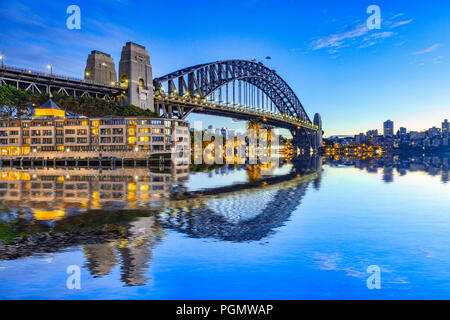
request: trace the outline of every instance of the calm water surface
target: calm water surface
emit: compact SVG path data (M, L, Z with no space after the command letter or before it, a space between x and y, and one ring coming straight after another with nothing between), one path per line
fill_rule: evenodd
M275 168L261 166L208 168L134 169L120 171L40 170L25 171L4 169L0 173L0 298L5 299L423 299L450 299L450 185L448 181L448 157L422 157L413 159L385 158L376 160L344 160L304 159ZM69 290L66 285L67 269L71 264L81 267L81 290ZM381 267L381 290L369 290L366 285L367 269L371 264Z

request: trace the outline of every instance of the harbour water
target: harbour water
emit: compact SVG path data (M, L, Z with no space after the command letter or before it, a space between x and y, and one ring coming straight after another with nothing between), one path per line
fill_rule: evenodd
M99 170L83 169L33 169L23 170L4 168L0 173L0 298L5 299L450 299L450 207L449 158L444 156L405 158L387 156L379 159L301 159L279 166L187 166L180 168ZM369 266L378 266L381 271L381 289L369 290L367 284ZM80 288L70 289L67 284L69 266L80 269Z

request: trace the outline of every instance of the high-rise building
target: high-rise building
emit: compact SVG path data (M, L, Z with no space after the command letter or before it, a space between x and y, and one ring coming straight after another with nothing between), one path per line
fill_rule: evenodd
M115 86L117 82L117 76L114 62L109 54L94 50L88 56L85 69L85 74L84 78L86 82L90 82L102 84Z
M450 124L448 120L449 119L445 119L443 123L442 121L442 135L445 137L449 135L450 129Z
M400 127L399 131L399 135L403 136L407 134L407 129L404 127Z
M390 120L388 120L384 122L383 127L384 136L387 137L392 137L394 133L394 122Z

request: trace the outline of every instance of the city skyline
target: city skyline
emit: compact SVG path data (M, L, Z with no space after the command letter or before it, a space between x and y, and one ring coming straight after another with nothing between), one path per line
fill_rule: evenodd
M30 1L5 3L1 15L4 33L1 39L0 51L4 63L45 71L50 64L53 72L82 78L87 56L93 49L111 54L116 64L120 61L120 51L123 43L129 40L144 44L149 50L154 76L160 76L176 69L200 63L230 58L256 59L265 62L265 56L271 56L266 65L275 69L291 86L310 115L318 112L322 114L325 136L355 134L376 128L381 131L382 122L388 118L411 130L419 131L436 125L443 119L449 118L450 94L444 85L450 66L447 58L450 29L445 16L449 4L442 1L433 6L402 1L394 3L378 1L381 12L382 22L380 30L366 30L365 21L369 16L365 11L371 3L352 2L344 8L331 1L322 1L318 4L290 2L280 5L270 1L256 3L231 1L220 3L199 3L189 6L181 2L170 12L178 23L166 24L156 12L164 12L164 4L158 1L136 5L129 1L102 2L97 5L82 0L78 4L81 9L81 30L68 30L65 25L67 3L37 4ZM188 121L202 120L217 127L241 128L245 123L217 117L191 115ZM213 24L213 20L231 21L222 25ZM188 16L203 17L193 22ZM202 24L215 26L210 28L200 28Z

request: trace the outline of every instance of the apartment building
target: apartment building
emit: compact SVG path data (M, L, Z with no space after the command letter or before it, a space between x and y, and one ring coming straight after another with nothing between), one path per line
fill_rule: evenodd
M53 101L49 100L42 106L34 110L34 115L30 118L16 118L0 119L0 156L19 156L37 152L41 153L46 152L53 154L53 152L106 152L110 153L119 152L169 153L173 153L180 150L185 153L189 153L190 147L189 122L183 120L139 117L100 117L90 118L82 116L66 116L65 111L60 109Z

